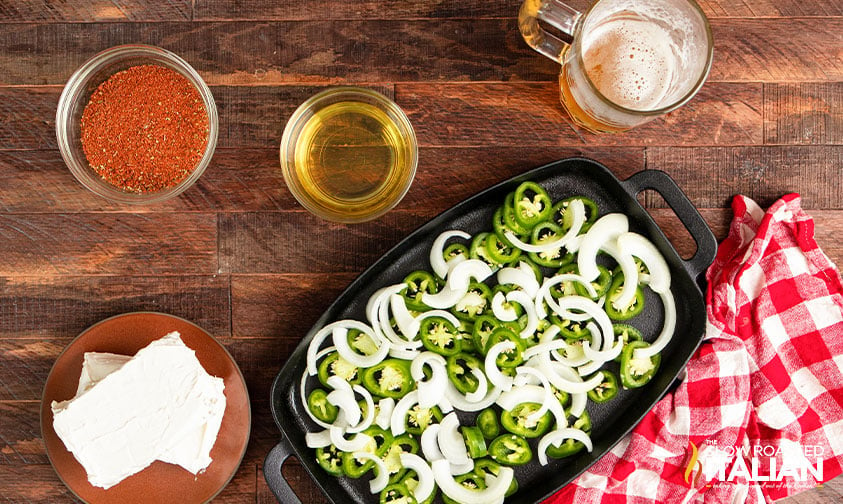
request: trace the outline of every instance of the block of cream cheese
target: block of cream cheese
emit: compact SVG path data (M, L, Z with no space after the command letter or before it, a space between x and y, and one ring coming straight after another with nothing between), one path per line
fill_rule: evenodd
M211 463L209 454L217 435L225 407L224 387L222 379L211 376L204 370L192 350L183 344L178 333L171 333L141 349L134 357L124 361L114 354L86 357L89 365L80 378L79 395L71 400L53 404L55 432L86 470L90 484L107 489L146 467L157 459L182 465L195 474Z

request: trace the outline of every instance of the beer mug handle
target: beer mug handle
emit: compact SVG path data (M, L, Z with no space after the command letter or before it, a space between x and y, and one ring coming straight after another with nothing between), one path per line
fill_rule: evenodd
M524 39L534 50L561 64L561 56L568 44L559 38L547 32L541 28L538 21L543 21L572 37L575 25L583 14L558 0L525 0L519 11L519 28Z

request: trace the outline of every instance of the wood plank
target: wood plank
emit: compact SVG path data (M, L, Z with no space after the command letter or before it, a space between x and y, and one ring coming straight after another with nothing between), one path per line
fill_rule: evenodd
M3 2L0 6L0 23L36 22L41 23L121 21L189 21L192 16L193 8L191 0L75 0L56 2L49 2L34 0L21 0L16 2Z
M65 339L60 339L39 338L37 339L0 339L0 400L31 401L40 401L44 385L54 362L69 341Z
M277 213L228 213L220 215L220 272L243 273L284 273L359 272L372 263L393 245L426 220L425 216L412 211L393 211L374 221L353 225L336 224L321 220L304 211Z
M840 109L843 102L843 82L832 83L764 84L764 142L771 144L843 144L843 114Z
M42 464L49 463L41 436L40 419L40 401L0 401L0 466L7 465Z
M32 214L0 215L0 275L107 274L159 275L164 274L215 274L217 270L217 250L216 214Z
M445 208L503 179L556 160L574 156L583 156L600 160L622 178L644 167L643 148L539 148L521 147L421 148L415 180L400 207ZM211 164L197 184L182 195L166 202L143 208L142 212L227 211L288 210L300 208L285 186L279 165L277 148L261 149L217 149ZM138 207L112 203L91 193L75 181L58 152L54 150L0 151L0 213L138 211Z
M757 144L762 142L761 85L708 82L691 102L671 114L622 134L611 135L587 133L573 127L558 102L558 89L555 83L397 84L396 101L409 116L421 145L476 146L521 145L527 137L536 145L549 146L593 145L696 145Z
M55 116L61 89L56 87L37 87L33 88L0 88L0 115L3 119L0 123L0 149L44 149L57 149L55 126Z
M229 277L223 276L62 276L9 277L0 279L0 288L3 292L0 302L0 331L2 338L73 338L90 325L114 315L135 311L160 311L185 318L199 325L214 336L221 337L230 335Z
M838 265L843 264L843 243L836 239L843 231L843 211L837 210L807 210L808 214L814 219L815 229L815 238L820 247L831 260ZM685 257L691 256L696 247L686 240L687 232L681 227L671 209L655 208L649 211L679 252L680 256ZM727 208L701 208L700 212L710 226L718 241L722 241L727 235L732 216L731 210Z
M420 2L416 0L362 0L355 2L340 0L313 2L306 0L292 0L282 3L260 0L243 0L236 2L224 0L196 0L196 20L236 20L259 19L263 20L374 19L455 18L477 18L516 17L520 1L484 0L440 0L436 2ZM708 17L757 17L830 16L843 15L843 6L836 2L816 0L701 0L699 4ZM592 2L588 0L567 0L567 4L582 11L588 8Z
M5 502L16 503L81 503L61 481L51 465L47 464L37 465L0 465L0 486L3 490L3 498Z
M753 198L763 206L767 206L783 194L796 191L802 195L804 205L808 208L841 209L843 205L840 196L843 192L840 171L843 164L843 146L774 146L758 147L708 147L700 148L678 147L656 147L646 149L647 167L668 172L699 207L728 207L733 195L740 193ZM650 207L657 204L653 201L649 201Z
M133 42L158 45L174 51L190 62L211 85L315 83L441 81L555 81L559 66L535 53L521 38L515 19L457 19L371 20L359 20L120 23L7 24L0 33L0 85L63 85L72 73L94 53L119 44ZM808 18L712 19L716 56L710 79L716 81L838 81L843 79L843 61L839 51L843 22L843 17ZM759 50L774 47L775 51Z

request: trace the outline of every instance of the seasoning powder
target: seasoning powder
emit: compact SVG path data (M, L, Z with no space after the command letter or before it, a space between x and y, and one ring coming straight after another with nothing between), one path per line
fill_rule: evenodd
M174 70L154 65L141 65L116 73L98 87L85 108L81 122L81 136L82 146L89 164L104 180L125 191L138 193L153 192L175 186L184 180L200 161L207 145L209 127L207 114L200 94L187 78Z

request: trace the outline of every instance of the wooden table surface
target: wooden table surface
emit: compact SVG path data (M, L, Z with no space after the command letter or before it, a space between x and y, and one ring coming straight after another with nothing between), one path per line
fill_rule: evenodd
M491 184L546 162L581 154L603 162L621 179L646 168L670 173L700 209L719 239L725 236L731 196L743 192L766 206L784 193L798 191L815 222L819 242L834 262L843 263L843 35L843 3L838 0L701 0L715 33L715 60L708 82L693 101L666 117L622 135L592 135L571 128L557 102L556 65L529 49L519 36L515 18L520 0L62 0L0 0L0 425L0 502L61 502L73 500L48 463L39 429L39 398L52 363L72 338L94 322L125 311L152 310L176 314L199 324L226 344L244 372L252 398L254 425L246 460L218 502L271 502L272 496L262 479L261 462L277 436L268 408L269 384L304 333L338 293L383 252L429 218ZM57 150L54 119L58 96L70 74L95 52L123 43L150 43L175 51L195 67L212 88L220 112L220 136L215 158L199 183L172 202L143 208L114 205L86 191L72 178ZM287 117L303 100L327 86L349 83L370 86L394 98L410 117L422 148L415 182L401 205L377 221L355 226L330 224L312 217L297 204L284 185L278 161L278 146ZM658 197L647 196L645 202L687 257L694 249ZM841 479L790 500L794 503L840 502ZM321 501L306 475L292 462L285 471L308 502Z

